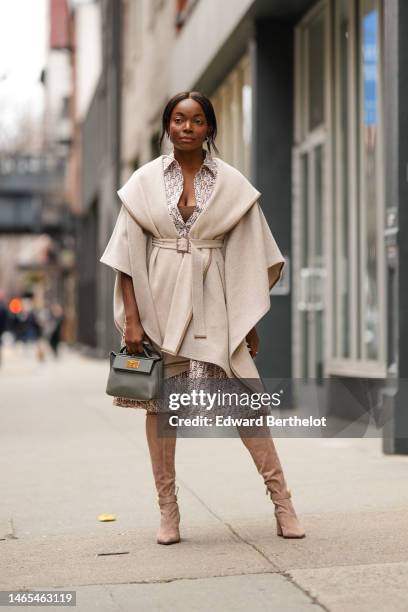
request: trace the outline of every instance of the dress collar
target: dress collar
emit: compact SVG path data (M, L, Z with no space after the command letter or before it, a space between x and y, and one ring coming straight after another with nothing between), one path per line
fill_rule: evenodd
M200 169L204 166L214 175L216 174L217 168L215 160L210 154L209 152L205 150L205 156L204 160ZM178 161L174 158L174 149L168 154L163 155L164 171L166 172L173 165L179 165Z

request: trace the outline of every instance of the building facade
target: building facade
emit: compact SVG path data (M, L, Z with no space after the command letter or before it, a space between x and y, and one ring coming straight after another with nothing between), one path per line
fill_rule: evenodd
M320 402L328 412L349 418L357 418L369 407L377 422L385 421L384 451L408 453L408 426L401 381L405 371L405 277L403 270L405 211L402 206L408 189L405 173L406 130L404 57L408 11L402 0L232 0L221 3L214 0L124 0L121 4L121 76L120 87L121 138L119 184L123 183L134 169L160 153L156 145L164 101L180 90L199 89L214 102L219 124L218 146L222 157L240 169L261 191L261 204L287 263L281 282L272 289L273 309L258 326L263 345L257 361L262 375L297 380L294 401ZM108 222L99 230L100 248L106 242L120 206L111 182ZM99 319L101 328L111 326L111 297ZM102 345L108 347L109 334L101 334Z
M329 412L349 418L358 418L369 407L380 425L384 421L384 451L408 452L403 387L396 382L405 370L404 315L405 294L401 274L401 196L407 189L400 160L404 140L400 126L404 95L404 33L407 26L407 7L397 0L335 0L278 2L239 2L221 4L211 0L197 3L176 38L171 67L171 92L189 88L202 89L213 97L220 123L221 155L247 173L262 193L262 206L288 263L281 285L275 288L271 313L260 325L264 347L259 360L261 372L274 377L293 377L301 402L321 402Z
M69 6L71 46L71 67L73 82L71 109L73 133L66 180L70 195L71 208L75 214L77 243L76 288L77 331L76 338L78 346L93 354L103 356L116 339L112 323L112 301L111 278L99 263L98 254L102 248L115 216L116 204L115 195L119 179L121 152L120 145L121 73L121 3L110 0L96 0L84 3L79 0L70 0Z

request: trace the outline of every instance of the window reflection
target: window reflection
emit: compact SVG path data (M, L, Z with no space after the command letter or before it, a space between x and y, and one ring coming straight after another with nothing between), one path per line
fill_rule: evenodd
M338 277L336 285L339 296L335 302L338 306L340 319L341 341L340 349L342 357L351 357L350 328L351 313L350 309L351 291L351 268L352 262L350 236L350 209L351 205L349 143L349 133L351 126L351 118L349 112L349 85L350 63L352 59L352 53L350 47L350 5L349 0L342 0L338 6L337 22L338 66L339 81L338 85L339 89L338 133L339 143L339 160L337 170L337 187L340 199L340 210L339 243L340 257L334 261L338 264L337 273Z
M249 56L245 55L232 71L228 74L221 86L214 93L212 100L216 114L218 127L217 144L222 158L233 165L249 178L251 171L252 116L252 89Z
M378 359L379 316L377 266L378 262L377 241L377 226L378 222L377 205L376 160L377 156L378 102L378 14L375 0L368 0L363 3L361 24L362 80L362 101L363 105L362 138L362 188L364 211L364 226L363 259L365 272L363 282L364 293L363 298L364 315L363 324L363 343L364 357L370 359Z

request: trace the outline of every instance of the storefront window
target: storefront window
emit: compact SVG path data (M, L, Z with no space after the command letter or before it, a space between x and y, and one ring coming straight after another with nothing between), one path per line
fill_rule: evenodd
M363 335L361 345L362 357L368 359L377 359L379 354L379 348L378 344L380 319L379 314L378 277L379 271L378 261L379 257L377 244L378 238L378 190L377 175L378 167L377 163L378 155L378 62L379 54L378 23L378 9L376 0L364 0L361 5L360 31L361 37L360 57L361 61L361 99L362 103L361 124L361 198L362 208L361 215L362 237L361 241L362 253L361 261L362 275L361 290Z
M249 179L251 168L251 154L252 132L252 88L250 82L249 63L243 73L244 80L242 90L242 106L243 128L243 172Z
M294 288L294 301L298 311L294 322L297 351L297 360L294 368L295 376L321 379L323 373L324 355L326 350L325 307L325 299L327 279L326 271L325 250L327 242L326 221L328 200L327 193L330 182L327 177L327 131L325 126L327 109L327 83L329 68L328 56L326 52L328 20L327 4L322 2L317 4L302 22L296 33L295 51L297 63L295 78L296 88L296 108L295 135L297 142L294 153L294 179L293 188L296 221L293 232L294 242L294 250L293 257L299 270L299 285Z
M310 338L308 320L307 304L309 297L309 275L306 273L309 261L308 239L309 233L309 190L309 173L308 154L303 154L301 158L301 180L302 190L301 211L302 215L301 219L302 235L301 241L302 249L302 268L300 281L301 285L301 304L302 312L301 319L302 333L302 361L301 378L308 378L309 368Z
M252 118L252 90L249 58L246 54L235 68L230 72L211 98L216 112L218 127L217 145L224 160L240 170L245 175L250 179L251 166Z
M346 358L351 356L351 303L352 291L351 287L353 258L350 225L355 199L352 174L356 172L356 168L353 158L353 153L350 147L350 135L355 127L355 111L350 106L350 82L353 77L353 52L351 32L353 13L353 7L349 0L343 0L335 4L336 12L336 30L335 34L336 48L336 100L337 104L336 123L336 156L338 160L335 170L336 207L333 239L336 246L337 256L333 257L334 284L336 295L333 301L336 325L333 326L334 348L334 353Z
M381 76L380 47L380 0L342 0L333 4L335 12L335 30L334 115L335 130L334 135L334 195L332 224L333 242L333 302L332 355L335 360L350 360L366 369L384 362L383 329L384 308L380 298L383 279L381 238L382 234L383 182L381 151L381 105L379 81Z

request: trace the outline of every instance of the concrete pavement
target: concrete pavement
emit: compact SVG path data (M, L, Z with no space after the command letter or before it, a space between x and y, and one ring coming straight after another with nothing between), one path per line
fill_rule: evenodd
M109 362L87 358L65 348L60 361L35 362L35 355L6 346L0 376L1 399L0 538L0 590L23 589L75 589L78 610L175 610L300 611L314 609L335 611L408 610L408 457L382 455L380 439L275 439L296 508L308 536L300 541L277 538L272 504L247 450L238 438L177 439L177 479L180 503L182 543L167 547L155 544L159 515L144 430L144 411L115 407L104 393ZM96 516L104 512L116 514L116 522L99 523Z

